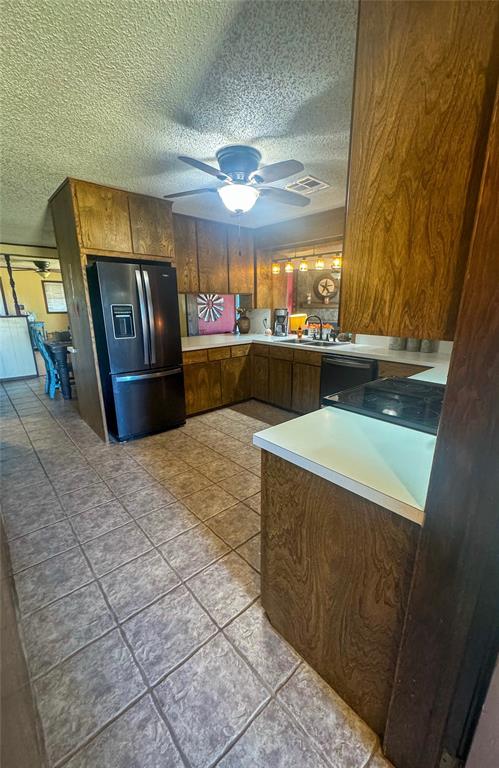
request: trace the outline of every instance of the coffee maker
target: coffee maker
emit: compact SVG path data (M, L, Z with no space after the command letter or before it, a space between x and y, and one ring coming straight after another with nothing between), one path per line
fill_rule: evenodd
M284 309L274 309L274 329L273 336L288 336L288 311L285 307Z

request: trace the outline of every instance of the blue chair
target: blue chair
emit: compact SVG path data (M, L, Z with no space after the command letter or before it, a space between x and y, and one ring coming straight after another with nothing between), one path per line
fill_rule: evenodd
M28 321L29 328L32 344L33 349L38 349L35 334L36 330L40 332L43 340L45 337L45 322L41 321Z
M50 351L46 345L42 335L38 329L34 328L32 332L38 350L43 358L46 370L45 393L48 394L51 399L54 399L56 390L61 388L58 374L53 360Z

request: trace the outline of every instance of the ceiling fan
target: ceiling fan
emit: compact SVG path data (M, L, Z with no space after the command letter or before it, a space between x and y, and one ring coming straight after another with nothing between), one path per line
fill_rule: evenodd
M170 199L205 193L217 193L228 210L236 214L247 213L261 196L279 203L303 207L310 203L309 198L291 191L265 185L288 177L304 170L303 164L295 160L287 160L260 167L261 153L253 147L242 145L231 145L220 149L215 153L219 169L193 158L179 155L178 159L218 179L222 184L216 187L206 187L163 196Z
M32 259L34 266L16 266L14 261L12 265L12 271L33 271L39 274L43 279L47 279L51 273L51 265L50 261L40 260L36 260Z

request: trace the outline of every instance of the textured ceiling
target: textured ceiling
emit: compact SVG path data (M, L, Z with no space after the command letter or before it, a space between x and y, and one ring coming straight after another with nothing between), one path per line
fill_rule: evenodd
M46 200L67 175L159 196L172 192L212 185L213 178L180 163L175 156L184 153L212 163L216 149L230 143L246 143L259 147L265 164L291 158L303 161L306 171L331 184L331 188L315 194L306 210L260 201L241 223L254 227L339 206L344 204L357 7L355 0L78 0L2 0L1 163L0 241L52 245L54 238ZM202 195L175 202L174 211L225 221L231 220L216 195Z

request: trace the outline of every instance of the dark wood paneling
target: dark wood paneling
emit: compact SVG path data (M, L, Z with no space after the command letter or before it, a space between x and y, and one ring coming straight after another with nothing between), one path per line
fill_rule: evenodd
M80 232L80 243L84 248L126 252L133 252L132 244L128 203L128 192L87 182L75 180L73 183L76 193Z
M292 373L293 378L292 387L292 410L302 413L308 413L318 409L320 405L320 382L321 370L318 366L294 362Z
M238 402L248 399L251 395L250 386L250 362L249 357L233 357L229 359L221 360L221 369L222 403L227 404Z
M269 252L259 249L255 249L255 307L260 308L273 308L272 283L273 276L271 270L271 256Z
M465 299L462 303L441 417L425 512L425 523L415 568L415 573L385 740L386 753L398 768L432 768L439 764L442 749L454 754L464 723L468 719L471 697L477 693L476 706L481 704L479 682L486 668L486 656L493 659L497 652L497 596L499 592L497 557L499 550L498 502L499 496L499 422L498 399L499 365L499 221L497 214L497 192L499 188L499 104L496 100L465 283ZM461 746L465 751L467 744L465 737Z
M85 269L86 260L79 250L74 210L77 203L73 191L73 183L70 179L59 190L50 203L58 251L72 337L72 344L77 351L72 358L78 401L78 408L82 417L103 440L108 440L107 425L104 410L93 328Z
M253 236L251 231L245 228L241 228L239 237L239 228L236 226L227 226L228 246L229 293L254 294L255 289L254 284L254 257Z
M199 288L200 292L228 293L227 231L225 225L215 222L197 219L198 264L199 268Z
M251 396L256 399L266 402L269 400L269 360L268 356L261 356L256 354L251 356Z
M472 227L474 212L497 75L497 48L493 50L498 4L473 0L410 2L361 2L358 33L352 128L340 322L343 329L361 333L441 339L453 339Z
M271 249L289 245L317 241L332 238L339 239L343 236L345 220L345 207L341 207L329 210L258 228L254 230L255 246L260 249Z
M262 603L273 625L304 657L350 706L379 734L383 732L393 679L419 528L409 521L262 450Z
M222 402L221 393L221 384L220 361L187 365L184 368L184 380L186 403L186 413L189 415L195 413L212 409L221 406Z
M178 289L179 293L199 293L199 279L197 257L196 219L192 218L173 214L173 222Z
M160 256L171 262L175 259L172 216L172 204L168 201L146 196L134 194L129 194L129 208L133 250L136 254Z
M391 376L402 377L406 377L411 376L429 369L429 366L422 366L386 361L379 361L378 368L379 377Z
M269 357L269 402L277 406L287 409L291 409L292 395L292 363L291 361L274 357Z

